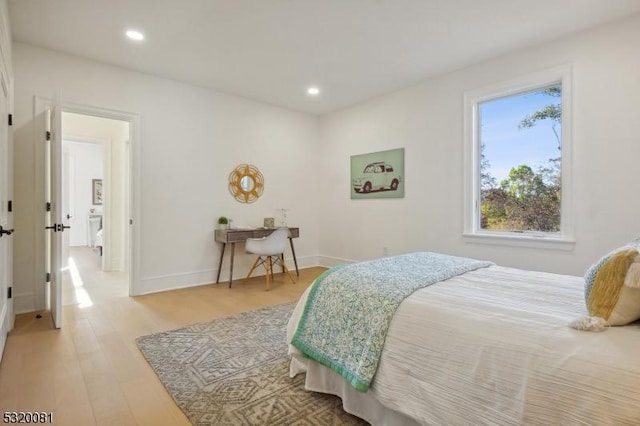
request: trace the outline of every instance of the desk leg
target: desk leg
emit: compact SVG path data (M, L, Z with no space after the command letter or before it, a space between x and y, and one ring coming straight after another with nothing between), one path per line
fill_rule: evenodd
M281 253L279 256L280 263L282 271L282 274L286 273L285 272L284 254L285 253Z
M297 276L299 277L299 272L298 267L297 260L294 247L293 240L291 237L289 237L290 245L292 252L294 262Z
M235 242L232 242L231 245L231 251L230 268L229 287L230 289L232 285L233 268L234 264Z
M222 243L222 250L220 256L219 265L217 275L216 284L220 283L219 282L222 264L223 262L224 252L226 247L226 243Z

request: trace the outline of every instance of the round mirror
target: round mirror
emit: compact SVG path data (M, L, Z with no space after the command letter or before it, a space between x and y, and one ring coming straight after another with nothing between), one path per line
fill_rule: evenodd
M264 179L258 168L256 166L248 164L241 164L234 169L229 176L229 189L231 194L235 197L237 201L245 203L251 203L257 200L262 194L264 187Z
M254 185L254 181L252 176L243 176L240 181L240 185L241 189L245 192L249 192L253 189Z

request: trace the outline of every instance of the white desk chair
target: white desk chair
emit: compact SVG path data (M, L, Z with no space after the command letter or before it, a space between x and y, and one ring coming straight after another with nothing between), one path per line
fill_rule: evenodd
M295 285L295 281L285 264L283 254L285 250L289 233L288 228L279 228L266 237L260 238L247 238L245 245L245 252L258 255L258 257L251 268L245 280L249 278L255 269L259 264L264 266L266 271L266 290L270 290L270 280L273 276L273 265L279 264Z

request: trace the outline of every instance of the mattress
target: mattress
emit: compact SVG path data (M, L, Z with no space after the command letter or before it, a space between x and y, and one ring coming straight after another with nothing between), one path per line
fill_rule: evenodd
M612 328L600 333L578 331L568 327L569 321L586 314L583 278L492 266L454 277L415 292L401 303L391 323L377 371L369 391L361 394L348 386L331 370L305 358L291 345L291 375L306 372L307 389L341 395L346 410L374 424L475 425L550 425L554 424L617 425L640 425L640 324ZM308 293L308 288L295 310L288 326L289 342L294 332Z

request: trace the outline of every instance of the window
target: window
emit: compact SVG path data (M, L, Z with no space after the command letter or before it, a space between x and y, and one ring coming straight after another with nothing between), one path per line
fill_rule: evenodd
M570 130L570 74L568 67L547 71L495 86L465 93L465 210L465 236L473 238L483 238L494 242L517 241L526 245L530 242L559 243L571 242L570 192L571 188L570 173L571 147Z

